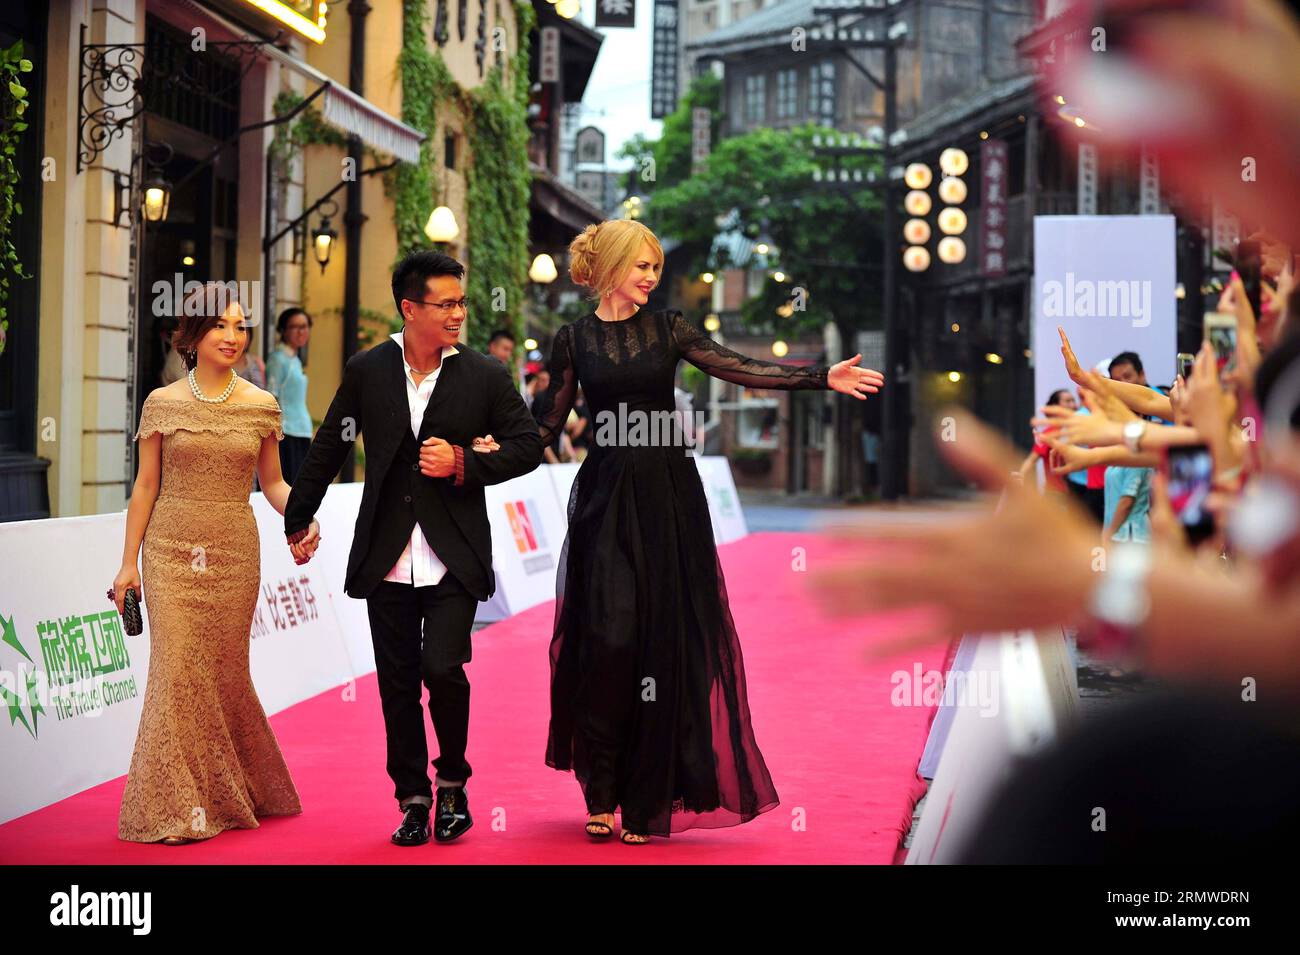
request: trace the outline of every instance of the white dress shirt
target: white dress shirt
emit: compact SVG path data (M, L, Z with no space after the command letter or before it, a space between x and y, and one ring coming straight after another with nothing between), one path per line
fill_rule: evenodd
M417 587L438 584L447 572L446 566L434 553L417 521L404 551L384 580L410 584ZM412 431L417 440L426 409L447 357L459 353L455 346L444 346L439 367L417 385L410 366L405 357L402 332L390 335L402 350L406 389Z

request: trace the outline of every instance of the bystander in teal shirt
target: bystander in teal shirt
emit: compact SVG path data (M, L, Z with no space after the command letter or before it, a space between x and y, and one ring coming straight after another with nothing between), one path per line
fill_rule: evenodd
M1109 529L1121 498L1134 497L1134 503L1125 522L1119 527L1111 539L1115 541L1151 542L1150 509L1150 490L1152 469L1143 467L1126 467L1112 466L1107 468L1105 476L1104 505L1104 529Z
M286 435L310 439L313 435L312 423L306 401L308 380L298 355L282 344L277 344L266 363L267 373L267 388L276 398L283 412L283 430Z

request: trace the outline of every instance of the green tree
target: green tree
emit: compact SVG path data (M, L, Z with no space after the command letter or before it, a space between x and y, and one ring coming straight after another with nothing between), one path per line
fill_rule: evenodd
M763 128L719 141L698 172L671 183L661 179L646 204L645 222L658 234L679 240L689 249L689 268L696 272L738 265L710 249L723 221L753 240L763 235L775 248L767 258L768 267L785 272L786 282L767 281L759 295L745 304L741 314L755 327L780 329L787 334L816 330L828 321L835 321L845 330L879 327L878 266L881 256L879 192L865 184L867 176L883 177L879 155L863 155L842 159L842 169L862 175L862 187L836 190L814 179L817 170L827 171L827 161L816 156L814 141L840 135L831 130L809 124L786 130ZM795 311L787 318L776 318L776 307L795 298ZM798 301L797 289L807 291L803 301Z

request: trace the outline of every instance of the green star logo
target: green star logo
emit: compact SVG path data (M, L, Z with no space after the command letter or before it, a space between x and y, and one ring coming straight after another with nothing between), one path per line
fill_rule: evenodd
M0 704L8 709L11 726L19 721L35 740L38 733L38 716L45 712L39 701L36 689L35 669L24 670L20 667L17 674L23 679L23 692L22 697L0 682ZM11 614L8 618L0 616L0 641L17 650L34 668L34 662L18 638L13 622L13 618ZM27 708L27 714L23 709L25 704Z

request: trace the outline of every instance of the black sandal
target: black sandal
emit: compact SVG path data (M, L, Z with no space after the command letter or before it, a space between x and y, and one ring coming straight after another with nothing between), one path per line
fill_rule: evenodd
M637 833L624 829L619 837L624 844L633 845L641 845L648 844L649 840L648 834Z
M586 824L586 831L589 836L598 839L606 839L612 836L613 832L612 826L608 823L597 820L589 820Z

